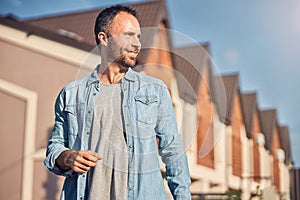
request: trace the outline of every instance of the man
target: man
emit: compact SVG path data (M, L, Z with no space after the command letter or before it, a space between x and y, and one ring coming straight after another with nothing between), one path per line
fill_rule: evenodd
M105 9L99 13L95 25L95 37L100 49L101 63L91 75L82 79L70 83L63 88L56 101L55 108L55 123L48 144L46 157L44 164L48 169L58 175L66 176L60 199L72 200L79 199L166 199L166 195L161 174L158 153L161 157L166 167L166 179L174 199L191 199L189 190L190 180L187 161L182 142L178 133L174 112L168 91L162 81L133 71L136 63L136 58L141 48L140 38L141 32L136 16L136 11L129 7L118 5Z

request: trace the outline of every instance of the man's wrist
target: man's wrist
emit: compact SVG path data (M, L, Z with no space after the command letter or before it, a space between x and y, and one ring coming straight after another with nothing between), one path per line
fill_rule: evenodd
M74 162L72 154L77 152L74 150L66 150L64 151L60 154L56 160L56 164L59 168L63 170L67 170L71 169L72 165L73 161Z
M74 157L73 155L74 153L77 154L77 151L75 150L67 150L66 155L64 160L64 164L67 169L73 168L72 167L72 165L74 161Z

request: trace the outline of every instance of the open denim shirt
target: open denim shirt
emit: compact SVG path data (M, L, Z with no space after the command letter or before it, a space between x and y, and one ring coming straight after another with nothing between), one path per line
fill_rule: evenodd
M165 166L167 183L174 199L191 199L189 188L190 184L190 178L187 160L181 138L178 132L174 111L167 87L159 80L133 71L129 69L121 81L122 99L122 111L124 122L126 143L128 148L128 199L166 199L166 194L160 169L162 167L160 161L159 154ZM49 170L58 175L66 176L61 195L61 200L87 199L86 194L86 174L81 174L73 172L72 170L64 171L58 168L55 164L56 158L65 150L71 149L78 150L88 150L92 123L94 104L99 93L99 80L96 69L91 75L76 81L70 83L63 88L56 101L55 108L55 123L48 144L46 156L44 163Z

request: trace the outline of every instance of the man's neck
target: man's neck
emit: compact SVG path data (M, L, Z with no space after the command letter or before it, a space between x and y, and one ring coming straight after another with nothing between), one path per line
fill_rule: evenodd
M125 74L128 70L128 68L125 68L115 63L110 63L103 71L103 65L98 71L98 75L101 82L109 84L115 84L119 83L122 78L123 78Z

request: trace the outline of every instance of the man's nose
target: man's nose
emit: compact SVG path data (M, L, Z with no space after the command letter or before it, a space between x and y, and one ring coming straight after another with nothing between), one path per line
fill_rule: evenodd
M134 38L131 45L136 49L140 49L141 48L141 44L140 39L141 38L135 37Z

